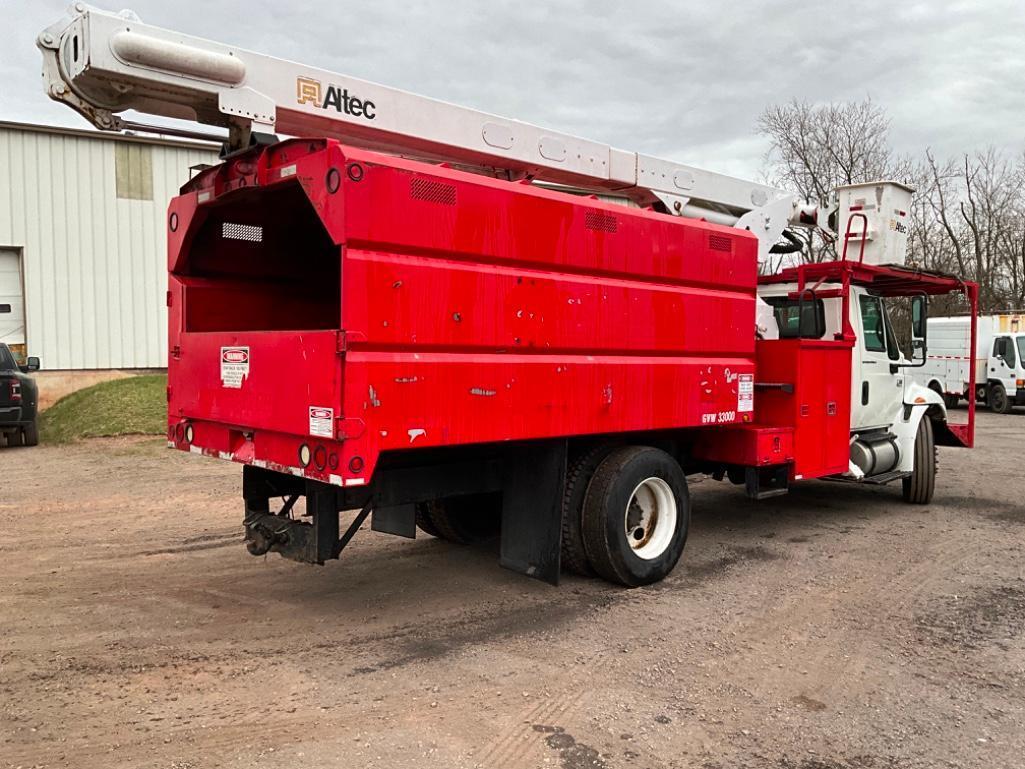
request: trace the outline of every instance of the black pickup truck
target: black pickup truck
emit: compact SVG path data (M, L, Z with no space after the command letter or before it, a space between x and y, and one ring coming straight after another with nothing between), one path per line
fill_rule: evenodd
M28 372L39 370L39 358L29 357L25 366L19 366L7 345L0 343L0 446L34 446L38 444L38 387L34 380L27 376Z

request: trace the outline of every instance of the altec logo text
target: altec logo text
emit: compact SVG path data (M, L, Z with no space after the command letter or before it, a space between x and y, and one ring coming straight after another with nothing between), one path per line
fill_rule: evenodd
M372 101L363 99L349 94L348 90L329 84L325 90L320 81L309 78L298 77L297 82L297 103L302 104L311 103L322 109L332 109L350 116L374 120L376 116L376 105Z

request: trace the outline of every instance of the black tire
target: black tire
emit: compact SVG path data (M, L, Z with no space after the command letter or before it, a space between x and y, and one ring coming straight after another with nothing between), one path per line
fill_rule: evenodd
M928 504L933 499L938 461L933 435L932 420L925 414L919 423L914 448L914 468L912 476L902 479L903 497L906 502L917 504Z
M431 518L431 503L418 503L415 509L415 522L417 527L425 533L433 537L440 538L438 531Z
M1004 386L999 383L995 383L990 388L988 402L992 411L996 413L1004 414L1009 412L1012 408Z
M584 502L590 482L596 469L602 461L614 448L607 446L601 446L593 449L572 460L568 466L562 511L561 564L565 570L583 576L594 576L595 572L590 564L583 541L582 522Z
M472 544L493 538L500 533L501 519L501 493L488 493L447 498L417 505L417 522L426 533L457 544Z
M585 549L590 565L602 577L609 581L632 587L654 583L668 575L676 565L684 549L690 522L690 506L686 480L680 465L666 452L650 447L625 447L614 450L601 461L593 475L585 496L582 519L582 530ZM667 515L661 521L671 529L663 529L658 539L666 543L647 557L640 557L641 548L657 542L653 539L643 545L632 545L626 530L632 511L638 509L634 493L642 483L657 479L656 487L665 490L667 504L670 495L675 511L675 519ZM659 520L655 515L656 533Z
M24 445L29 447L33 446L37 446L39 442L38 425L36 421L34 421L22 429Z
M956 408L960 402L960 396L952 393L948 393L943 395L945 407L949 410Z

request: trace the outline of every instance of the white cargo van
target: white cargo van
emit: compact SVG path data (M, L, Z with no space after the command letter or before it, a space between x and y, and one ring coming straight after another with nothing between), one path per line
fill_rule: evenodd
M976 365L976 397L978 401L988 404L994 412L1006 413L1016 405L1025 405L1025 312L985 315L978 318L977 344L974 353L969 351L970 326L971 318L967 316L928 318L928 353L926 365L914 370L915 381L943 395L949 408L968 396L969 365Z

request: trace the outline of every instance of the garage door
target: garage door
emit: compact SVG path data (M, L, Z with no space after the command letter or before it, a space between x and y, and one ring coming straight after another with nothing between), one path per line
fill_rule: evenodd
M20 250L0 248L0 342L7 343L19 358L23 358L25 354L25 314L21 268Z

